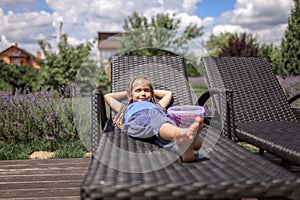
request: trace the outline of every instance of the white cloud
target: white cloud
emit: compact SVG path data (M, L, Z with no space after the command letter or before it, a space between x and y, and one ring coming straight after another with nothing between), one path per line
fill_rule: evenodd
M32 3L37 1L39 0L1 0L0 2L0 6L3 7L7 7L16 6L22 4Z
M18 13L16 14L10 11L7 15L1 15L0 20L1 25L0 32L5 35L8 40L14 42L22 41L24 43L29 43L36 42L37 39L44 39L48 38L46 34L53 31L51 26L52 18L51 14L47 13L43 11L39 12L34 12Z
M216 35L220 35L219 34L227 32L232 33L241 33L246 31L248 31L244 29L240 26L236 25L231 25L228 24L224 25L220 25L214 26L212 33Z
M203 26L202 20L197 16L193 15L192 16L187 14L188 13L181 13L176 16L177 17L181 19L182 28L186 27L190 24L194 24L198 26L198 27Z
M268 43L279 44L282 38L287 24L287 20L293 5L293 0L250 0L252 1L244 0L237 0L235 6L234 10L222 13L222 14L218 21L220 23L214 28L213 33L218 33L226 31L231 32L245 32L250 33L257 36L259 42L264 43Z
M5 49L12 45L13 45L13 43L7 40L6 36L1 34L0 37L0 48L4 50ZM0 51L2 51L1 49Z
M58 17L62 17L65 24L74 24L83 23L87 16L89 16L89 9L88 11L90 1L88 0L83 1L65 0L46 0L46 2L53 11L54 9L54 15Z
M257 37L257 41L260 43L265 43L269 44L273 43L275 45L280 45L283 37L284 35L285 29L286 31L287 25L285 24L281 24L283 25L272 26L274 27L269 27L268 29L264 29L254 32Z
M194 13L196 9L196 5L197 3L203 1L201 0L184 0L182 7L183 7L185 12L189 14L193 14Z
M242 0L237 0L236 7L232 14L233 14L231 21L231 23L239 24L254 27L259 27L263 24L264 26L269 25L281 24L286 23L291 8L293 4L293 0L254 0L250 1Z
M209 26L211 26L215 20L215 18L211 17L207 17L203 19L202 22L204 27Z
M277 43L281 41L286 26L287 18L294 0L236 0L235 9L222 14L220 18L216 19L211 17L202 19L195 15L196 4L203 0L151 0L146 1L128 0L46 0L46 2L51 9L51 13L43 12L33 12L15 13L11 11L4 13L3 9L12 6L34 2L38 0L2 0L0 3L0 25L0 32L1 38L0 47L0 51L9 47L8 44L19 43L19 46L23 46L34 52L40 50L36 40L41 39L54 44L56 40L50 35L58 35L59 19L63 19L63 27L62 32L67 33L69 37L69 41L75 44L79 42L96 38L99 31L123 31L122 27L125 19L135 11L145 16L149 19L153 16L159 13L176 13L176 16L181 18L183 27L186 27L190 22L204 27L205 35L200 39L207 38L212 32L214 34L226 31L235 32L241 32L246 31L258 36L259 41L271 43Z

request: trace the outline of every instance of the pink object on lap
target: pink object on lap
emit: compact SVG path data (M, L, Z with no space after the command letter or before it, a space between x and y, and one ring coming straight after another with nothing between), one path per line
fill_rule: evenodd
M194 122L196 117L201 117L203 121L205 111L204 107L200 106L190 105L185 105L183 106L175 106L168 108L167 112L170 118L175 122L177 126L182 127L188 127Z

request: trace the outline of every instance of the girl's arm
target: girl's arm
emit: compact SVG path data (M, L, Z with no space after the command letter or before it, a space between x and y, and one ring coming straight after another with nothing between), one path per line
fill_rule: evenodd
M110 93L104 95L105 102L111 107L114 111L119 112L121 108L122 103L120 102L121 100L122 99L127 97L127 92L125 91L122 92Z
M161 90L154 90L154 92L155 96L159 98L160 100L159 102L162 107L167 108L167 107L170 103L172 99L173 93L171 91Z

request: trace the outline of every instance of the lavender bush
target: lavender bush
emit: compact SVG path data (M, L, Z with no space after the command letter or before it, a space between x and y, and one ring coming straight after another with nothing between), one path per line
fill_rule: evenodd
M277 77L281 85L285 92L287 97L289 98L299 93L300 93L300 76L289 76L281 77L283 76L279 76Z
M47 91L43 89L36 92L31 92L26 89L21 92L20 90L10 91L0 91L0 109L1 113L0 118L0 140L3 141L16 143L17 142L27 142L35 140L46 140L44 141L71 139L78 138L76 127L74 121L74 116L72 111L71 100L63 97L60 92L52 90L53 91ZM64 91L64 88L60 89Z

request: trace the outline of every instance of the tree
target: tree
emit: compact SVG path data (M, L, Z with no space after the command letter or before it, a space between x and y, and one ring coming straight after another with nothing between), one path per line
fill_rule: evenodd
M300 55L300 36L299 38L300 32L300 1L298 0L294 0L295 4L292 10L291 9L291 14L288 20L288 26L285 32L285 34L281 44L282 56L281 65L286 73L290 75L299 75L300 73L300 59L299 61Z
M85 62L89 55L92 45L89 41L85 44L80 44L76 46L70 45L67 41L69 37L65 34L61 36L61 40L58 44L58 53L54 52L51 45L47 42L40 40L38 42L43 52L45 59L40 61L40 65L42 65L42 70L45 81L45 87L53 87L55 90L61 86L68 85L74 83L78 71L84 62Z
M279 75L280 74L283 72L281 67L280 66L281 50L279 47L275 46L272 44L263 44L259 46L258 55L259 57L263 57L267 58L271 65L274 72Z
M247 35L246 33L243 33L239 35L236 33L228 39L228 41L227 45L223 47L219 55L220 56L231 56L250 57L257 56L258 50L259 45L256 42L256 38L253 38L251 34Z
M229 32L224 32L226 33L220 33L222 34L218 35L211 34L209 38L206 42L205 45L207 52L209 56L219 56L222 50L228 43L229 38L234 36L234 34Z
M0 60L0 89L3 90L11 90L28 88L28 89L33 91L38 89L42 83L42 79L40 77L40 70L33 68L29 66L19 66L11 64L7 64Z
M175 13L171 16L168 14L158 14L154 16L149 20L144 16L135 12L127 18L124 23L123 27L126 32L122 36L122 40L121 42L122 46L118 54L125 55L144 55L148 56L155 55L170 55L179 54L184 56L188 55L189 43L191 40L199 37L203 35L203 27L199 27L195 24L190 24L182 31L180 31L181 19L175 17ZM192 69L189 71L193 71Z

